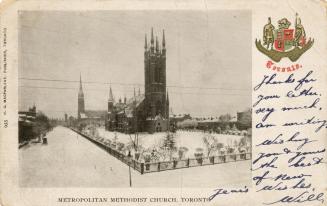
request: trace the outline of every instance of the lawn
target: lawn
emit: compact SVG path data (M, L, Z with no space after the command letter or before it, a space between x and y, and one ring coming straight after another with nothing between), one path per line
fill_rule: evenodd
M173 145L174 149L170 149L164 148L167 133L163 132L151 134L147 133L138 133L138 153L140 153L141 161L144 156L149 155L155 157L150 161L164 161L171 160L171 158L176 159L195 158L195 153L203 152L204 156L208 156L208 150L210 150L210 156L215 156L227 153L240 153L239 149L243 148L246 152L250 152L250 145L251 143L250 138L242 138L245 136L211 133L211 134L198 131L178 131L173 134ZM96 134L103 142L107 142L113 147L123 152L128 153L129 150L134 157L135 151L133 144L135 142L135 134L127 134L116 132L107 131L103 127L97 128ZM182 147L184 150L182 156L179 151ZM208 141L206 145L204 139L205 135ZM218 148L213 145L220 145ZM171 155L167 155L168 152Z

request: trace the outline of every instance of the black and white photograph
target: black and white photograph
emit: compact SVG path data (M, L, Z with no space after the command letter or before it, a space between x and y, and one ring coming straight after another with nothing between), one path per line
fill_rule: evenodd
M18 27L18 129L19 187L79 187L132 188L160 187L172 188L251 187L252 131L252 92L252 59L251 10L129 10L79 11L23 11L19 12Z

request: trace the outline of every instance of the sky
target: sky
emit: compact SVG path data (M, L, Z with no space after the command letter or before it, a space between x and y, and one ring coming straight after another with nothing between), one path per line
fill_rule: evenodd
M144 91L144 43L145 33L149 39L152 26L161 44L163 28L165 32L167 54L166 69L167 81L170 103L170 111L175 114L183 114L188 113L196 117L209 116L215 117L227 113L234 115L238 112L251 107L251 11L223 10L214 11L94 11L74 12L52 11L27 11L21 12L19 22L19 49L19 110L26 110L35 103L37 110L44 112L50 117L63 118L64 112L75 117L77 113L77 99L79 83L79 77L81 73L85 100L85 106L87 110L106 110L110 84L116 100L131 97L134 89ZM42 81L37 79L46 79L52 81Z

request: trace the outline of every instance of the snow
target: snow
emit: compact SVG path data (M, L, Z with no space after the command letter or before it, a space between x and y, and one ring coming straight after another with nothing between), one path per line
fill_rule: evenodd
M186 154L185 158L194 158L194 154L197 148L201 148L205 150L206 147L203 141L203 137L209 133L205 133L198 131L176 131L176 147L187 147L188 151ZM139 133L139 144L145 149L149 149L151 150L159 147L167 134L167 133L164 132L156 133L151 134L145 133ZM98 129L98 133L101 138L109 139L109 140L113 141L116 133L117 138L117 142L120 142L126 145L130 143L132 138L134 141L135 135L133 134L127 134L116 132L107 131L102 127ZM218 134L212 133L211 135L217 138L218 142L231 147L234 145L234 141L237 145L243 136L222 134Z
M36 144L32 144L19 150L19 178L20 186L25 187L129 187L129 179L128 166L110 155L105 151L78 134L67 128L61 127L56 127L46 136L48 140L48 145ZM223 186L228 187L242 187L251 185L251 161L239 161L229 163L198 167L150 173L141 175L140 173L132 169L132 187L210 187L215 188ZM164 134L155 134L159 137Z

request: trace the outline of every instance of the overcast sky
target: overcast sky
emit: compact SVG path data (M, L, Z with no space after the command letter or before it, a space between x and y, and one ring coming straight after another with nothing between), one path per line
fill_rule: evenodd
M167 53L167 85L176 87L168 87L171 111L176 114L189 113L194 116L218 116L225 113L230 113L235 115L237 111L242 111L251 106L251 13L243 11L127 11L67 12L21 12L20 21L20 65L19 74L20 78L46 79L59 80L78 81L80 72L84 82L101 82L97 84L83 83L86 109L106 110L107 104L109 85L100 83L110 83L116 100L120 97L132 97L134 87L144 90L144 36L146 32L149 40L151 26L161 42L163 28L165 32ZM78 82L42 81L20 79L19 110L25 110L35 102L37 108L51 117L63 117L65 112L76 117L77 106Z

